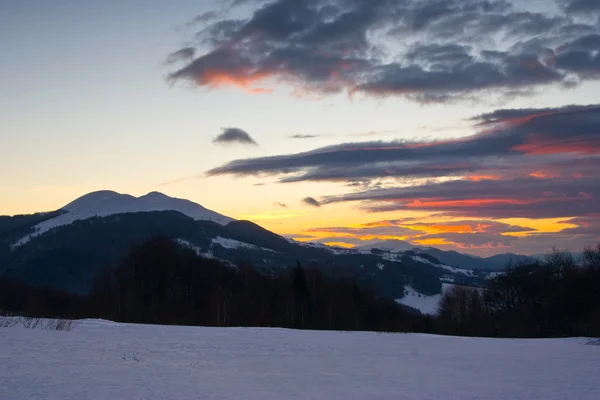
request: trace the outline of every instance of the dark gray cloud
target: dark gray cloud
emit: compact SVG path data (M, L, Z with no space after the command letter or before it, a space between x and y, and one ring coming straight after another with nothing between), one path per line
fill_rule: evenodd
M302 201L303 204L314 207L320 207L320 203L315 199L312 197L305 197Z
M599 33L582 36L570 42L563 45L556 54L552 62L555 67L575 74L582 78L596 79L600 77L600 34Z
M246 145L258 146L258 143L245 131L241 129L237 128L224 128L221 134L216 137L213 141L213 143L220 144L232 144L236 143Z
M501 122L508 120L534 116L543 116L555 114L568 114L579 113L586 114L589 112L597 112L600 108L600 104L592 104L590 105L568 105L556 108L532 108L510 109L501 109L488 113L475 116L470 120L479 122L483 124Z
M574 217L596 219L600 211L600 105L572 105L557 108L527 109L502 109L473 117L477 134L464 138L424 142L377 142L347 143L295 154L237 160L211 170L208 175L270 175L278 178L279 182L324 181L352 184L352 192L340 195L312 199L311 204L323 206L331 203L354 202L368 212L413 211L425 211L445 216L476 218L553 218Z
M426 232L418 229L412 229L396 225L394 226L380 226L372 227L368 226L354 227L326 227L314 228L304 231L308 233L326 233L334 235L336 234L341 235L355 235L360 237L365 236L375 236L380 237L395 236L399 237L408 236L413 237Z
M288 208L287 204L285 203L279 202L275 202L274 205L275 205L282 208Z
M412 186L408 187L371 190L337 196L326 196L319 201L321 205L342 202L361 202L364 209L373 212L408 210L433 211L443 212L446 216L455 216L485 218L558 218L566 216L587 215L600 213L600 189L595 183L599 180L596 176L592 178L572 179L552 179L524 178L495 181L490 180L474 181L461 180Z
M596 0L559 0L559 3L563 8L566 12L575 14L592 15L596 13L600 12L600 3Z
M581 160L595 165L595 159L582 158L586 156L596 157L600 152L600 105L591 105L546 109L499 110L472 118L478 123L479 133L465 138L427 142L381 142L364 142L335 145L295 154L236 160L208 171L208 175L235 175L239 176L264 175L276 175L283 182L318 181L334 181L341 182L370 180L376 178L399 178L404 179L444 177L469 174L490 175L514 175L534 173L540 169L568 169L574 154L578 154Z
M598 79L598 56L595 48L577 49L573 44L585 37L600 34L600 26L569 16L574 12L591 12L597 7L595 0L576 0L563 4L561 15L522 10L505 0L276 0L262 3L246 18L203 18L205 25L194 37L204 48L204 53L170 75L170 81L190 81L202 87L214 88L225 85L247 88L269 79L325 94L343 91L373 95L400 95L423 102L455 100L476 95L482 91L515 95L548 85L573 85L573 80Z

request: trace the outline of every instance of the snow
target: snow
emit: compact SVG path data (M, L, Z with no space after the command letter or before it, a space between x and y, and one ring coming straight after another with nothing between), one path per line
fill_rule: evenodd
M61 208L66 212L54 218L45 221L35 226L35 232L22 238L16 242L15 246L23 244L31 239L56 227L70 224L76 221L98 216L100 217L117 214L137 212L164 211L172 210L180 212L196 220L211 220L224 226L234 219L227 217L205 208L200 205L184 199L173 198L157 192L152 192L144 196L136 197L111 191L100 191L87 194Z
M316 248L326 250L333 254L338 255L357 254L356 250L352 248L347 248L332 246L323 243L317 242L307 242L297 241L288 237L287 239L289 242L294 244L306 247Z
M390 261L395 262L393 261L398 261L398 257L397 255L392 253L384 252L385 253L381 253L380 256L383 260Z
M179 238L173 240L175 241L175 242L179 244L179 245L190 249L194 251L196 254L205 258L213 259L217 259L216 258L210 251L208 252L203 252L201 248L186 240Z
M396 302L419 310L424 314L429 314L433 315L437 313L437 307L442 295L441 293L436 295L428 296L420 293L410 286L405 286L405 291L407 292L403 298L395 300ZM442 293L448 290L454 285L446 283L442 283Z
M599 399L599 389L597 377L600 360L600 347L586 345L586 339L511 340L450 337L414 334L393 334L299 331L278 329L230 328L209 328L120 324L107 321L86 320L81 322L70 332L29 330L18 328L0 328L0 398L13 400L36 399L146 399L150 400L175 399L247 399L251 400L308 399L314 400L387 399L434 400L447 399L476 400L484 399L503 400L526 399L530 400Z
M412 256L412 259L419 262L428 264L435 265L437 266L438 265L425 258L418 256Z
M469 276L474 276L474 272L472 270L454 267L443 264L440 264L434 263L427 259L419 256L412 256L412 259L419 262L433 265L436 267L452 272L456 274L463 274Z
M327 249L335 255L340 255L357 254L356 250L355 250L351 248L347 248L331 246L327 246Z
M225 248L230 249L236 249L243 248L259 250L263 250L267 251L274 252L273 250L253 245L247 243L232 239L220 237L212 239L212 245L216 244L220 245Z

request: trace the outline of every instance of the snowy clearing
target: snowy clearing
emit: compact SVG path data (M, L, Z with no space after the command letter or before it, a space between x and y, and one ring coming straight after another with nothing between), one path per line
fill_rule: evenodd
M514 340L446 337L427 335L298 331L279 329L172 327L163 326L119 324L106 321L87 320L79 322L74 330L69 332L43 331L14 328L0 328L0 398L13 400L30 399L268 399L397 399L426 400L454 399L469 400L493 399L502 400L528 399L559 400L567 399L590 400L600 398L597 372L600 361L600 346L588 346L585 339Z
M396 302L419 310L424 314L429 314L433 315L436 314L438 304L441 298L441 294L430 296L423 295L410 286L405 286L405 291L407 292L403 298L395 300ZM442 293L443 293L454 285L446 283L442 283Z

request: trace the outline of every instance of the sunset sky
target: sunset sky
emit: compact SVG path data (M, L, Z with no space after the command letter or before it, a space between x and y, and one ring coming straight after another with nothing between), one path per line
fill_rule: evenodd
M156 0L0 0L0 182L0 214L23 214L57 209L87 192L108 189L139 196L154 191L192 200L225 215L255 222L274 232L299 239L353 246L377 240L395 239L480 255L510 252L528 254L545 252L554 246L575 251L600 241L600 0L234 0L228 1Z

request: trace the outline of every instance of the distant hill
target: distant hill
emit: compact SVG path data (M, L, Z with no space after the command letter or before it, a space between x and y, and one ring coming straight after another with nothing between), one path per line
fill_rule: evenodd
M443 263L449 265L462 268L473 269L477 269L487 271L504 271L510 265L515 266L524 263L535 261L533 257L508 253L504 254L500 254L485 258L465 254L454 251L446 251L430 247L417 252L431 255L435 257Z
M361 249L370 249L374 248L379 249L391 251L403 251L421 248L419 246L415 246L408 242L400 240L372 240L370 241L366 241L356 248Z

